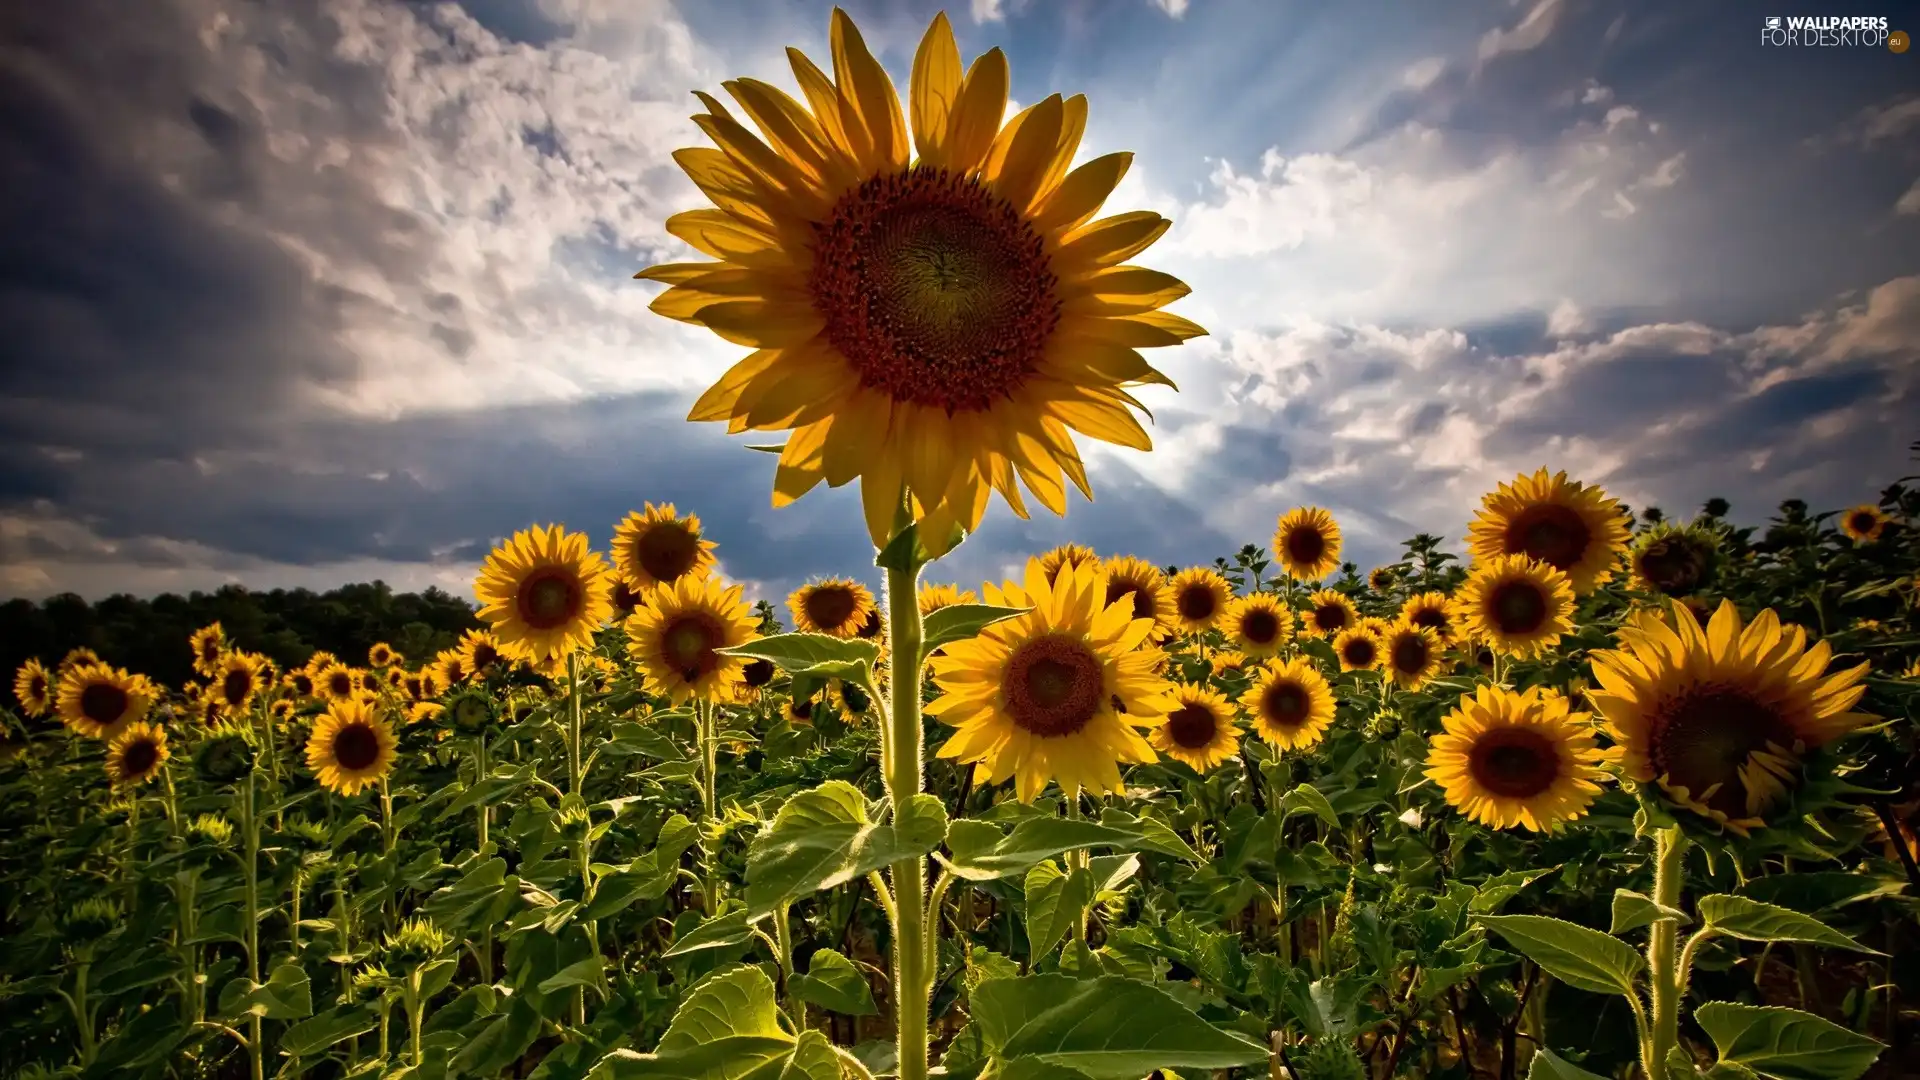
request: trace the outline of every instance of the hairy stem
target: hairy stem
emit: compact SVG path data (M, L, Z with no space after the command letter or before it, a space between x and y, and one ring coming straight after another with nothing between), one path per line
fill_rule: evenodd
M890 636L894 655L889 716L885 739L886 787L896 818L924 786L924 754L921 707L923 625L917 599L919 567L910 559L907 569L887 569L886 594ZM926 1080L928 1072L928 1039L931 980L928 965L927 870L924 856L894 862L890 869L893 896L895 988L899 1080Z

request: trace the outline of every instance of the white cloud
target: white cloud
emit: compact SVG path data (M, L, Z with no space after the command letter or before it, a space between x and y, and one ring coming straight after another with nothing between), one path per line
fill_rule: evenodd
M1604 119L1606 130L1610 132L1620 127L1631 123L1638 119L1640 115L1637 109L1624 105L1611 107L1606 113Z
M1916 179L1914 183L1900 198L1895 205L1895 212L1900 215L1911 215L1920 214L1920 179Z
M1590 79L1581 97L1581 104L1603 104L1611 100L1613 96L1613 92L1611 88Z
M1548 336L1556 339L1571 337L1588 332L1591 328L1591 322L1579 308L1569 299L1563 298L1553 309L1549 315L1546 330Z
M1190 7L1190 0L1149 0L1152 4L1170 17L1176 19L1181 18Z
M1003 21L1005 16L1002 6L1002 0L971 0L970 7L970 13L973 20L976 24L980 24Z
M1440 57L1427 57L1409 66L1402 75L1402 81L1405 86L1416 91L1426 90L1446 71L1446 61Z
M1517 25L1510 29L1497 28L1489 31L1480 39L1477 58L1483 63L1504 53L1529 51L1542 45L1551 34L1562 11L1561 0L1540 0Z

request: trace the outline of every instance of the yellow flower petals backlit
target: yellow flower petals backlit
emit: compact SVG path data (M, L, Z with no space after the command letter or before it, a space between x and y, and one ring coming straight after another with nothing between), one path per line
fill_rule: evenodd
M592 645L592 635L611 618L611 574L601 555L590 550L585 533L569 533L559 525L521 530L487 557L475 587L482 606L478 615L491 625L502 653L539 664Z
M1442 719L1443 730L1430 741L1426 775L1443 789L1447 802L1472 820L1492 828L1521 828L1550 833L1585 815L1602 788L1604 752L1596 746L1589 714L1570 712L1567 699L1556 692L1535 687L1519 692L1483 684Z

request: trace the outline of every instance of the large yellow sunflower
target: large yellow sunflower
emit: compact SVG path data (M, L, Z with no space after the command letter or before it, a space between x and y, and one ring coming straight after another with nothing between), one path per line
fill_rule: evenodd
M730 431L792 429L775 475L774 505L785 505L824 481L835 487L859 478L872 542L886 544L904 489L912 491L922 541L942 555L953 526L977 527L993 488L1023 517L1022 483L1044 507L1063 515L1067 480L1092 497L1071 431L1142 450L1151 448L1127 387L1171 381L1146 363L1137 349L1176 344L1206 331L1160 309L1190 291L1169 275L1124 263L1154 242L1171 223L1148 211L1090 220L1127 170L1130 154L1108 154L1070 170L1088 117L1085 97L1048 96L1002 124L1009 84L1006 57L996 48L965 71L947 19L937 15L921 43L912 70L909 127L890 79L847 16L836 9L831 22L832 80L796 50L788 52L807 105L756 79L723 84L766 138L764 142L705 93L696 121L719 148L682 150L674 156L717 207L674 215L666 229L717 262L658 265L635 275L672 286L652 304L657 313L705 326L729 341L755 349L696 402L689 419L728 422Z
M459 647L455 646L441 651L436 657L434 666L438 679L443 686L451 688L456 687L465 682L471 673L466 660Z
M1037 558L1028 562L1025 582L984 587L988 604L1031 609L1026 614L993 624L972 639L952 643L931 661L939 696L925 711L957 729L940 749L938 756L976 764L975 778L996 784L1015 777L1018 799L1029 803L1054 779L1068 792L1116 793L1123 790L1119 762L1151 763L1155 751L1135 727L1153 727L1174 706L1173 688L1153 672L1163 653L1146 642L1155 629L1153 620L1134 617L1130 600L1105 604L1107 581L1096 565L1065 567L1050 581Z
M1238 700L1252 718L1255 732L1282 751L1310 749L1322 740L1335 715L1335 702L1330 686L1314 665L1306 657L1296 657L1265 671Z
M351 796L380 782L389 773L396 758L397 739L388 721L378 713L374 704L361 698L333 702L315 724L306 744L306 759L321 785L337 794Z
M1342 541L1341 532L1330 513L1319 507L1297 507L1278 519L1272 542L1274 555L1289 575L1303 581L1318 581L1338 568Z
M503 651L499 640L492 632L484 630L469 630L463 636L460 648L463 661L470 677L484 677L507 662L507 657Z
M189 639L193 669L201 675L212 678L221 658L227 647L222 626L216 621L192 633Z
M24 712L31 717L42 717L53 707L53 688L50 674L39 658L30 658L17 670L14 685L14 693Z
M1443 644L1450 644L1456 638L1456 630L1449 612L1450 601L1446 594L1434 590L1407 597L1399 613L1399 621L1404 621L1433 630Z
M591 645L593 635L611 616L611 575L601 555L590 550L585 533L568 533L559 525L522 530L489 555L475 584L481 605L478 615L491 624L502 651L512 658L541 663Z
M156 777L170 756L167 733L157 725L143 721L130 723L109 741L105 766L111 785L116 788L135 787Z
M1539 832L1552 832L1585 815L1600 791L1605 753L1596 746L1589 714L1569 712L1569 701L1557 692L1536 687L1520 692L1484 685L1443 718L1443 731L1430 740L1426 775L1442 787L1448 803L1474 821L1492 828L1522 827Z
M1477 561L1489 561L1504 555L1523 554L1546 563L1567 574L1577 597L1586 595L1613 576L1615 565L1629 538L1628 520L1618 503L1600 488L1569 480L1564 472L1549 475L1544 467L1532 476L1522 475L1486 495L1468 533L1468 547Z
M874 597L867 587L850 579L830 578L802 586L789 596L788 607L794 618L797 631L818 633L841 638L852 638L858 635L876 609Z
M1416 690L1439 673L1443 646L1437 635L1430 629L1402 621L1391 625L1381 637L1381 668L1401 689Z
M210 676L209 693L215 696L229 713L237 713L245 709L259 692L267 665L264 657L234 650L223 655Z
M1308 596L1308 609L1300 624L1302 632L1325 638L1332 638L1359 622L1359 614L1352 600L1345 594L1333 589L1321 589Z
M1587 692L1620 750L1623 773L1637 782L1655 782L1676 803L1741 833L1760 825L1797 782L1804 755L1857 729L1872 717L1852 710L1864 693L1868 663L1827 674L1831 650L1824 640L1808 648L1805 629L1781 622L1769 608L1744 625L1732 601L1724 601L1704 628L1683 605L1672 604L1667 618L1647 608L1632 614L1618 633L1620 648L1593 653L1590 666L1602 690Z
M346 701L362 694L358 677L354 669L336 662L328 665L315 676L315 688L318 696L327 701Z
M1342 631L1334 638L1333 647L1342 671L1366 671L1380 668L1384 660L1380 630L1370 625L1363 624Z
M1178 621L1165 573L1145 560L1129 555L1106 560L1103 567L1107 575L1108 585L1107 603L1112 603L1124 597L1132 601L1134 618L1151 618L1156 625L1154 641L1162 640L1173 633Z
M1148 741L1154 748L1202 773L1210 770L1238 753L1240 736L1231 705L1223 695L1197 686L1183 685L1177 689L1175 703L1162 722L1149 733Z
M649 590L625 624L629 651L651 690L679 704L697 696L714 700L729 696L742 678L746 659L717 651L743 644L756 636L757 621L742 599L743 585L726 586L719 578L687 576Z
M636 607L639 594L656 585L672 583L687 575L703 577L713 570L715 543L704 539L699 518L690 514L683 518L677 516L676 508L672 503L656 506L648 501L642 511L632 511L615 528L611 549L614 570L633 591Z
M1235 599L1230 603L1221 622L1221 626L1236 649L1249 658L1265 658L1275 655L1293 634L1295 621L1293 613L1272 593L1257 593Z
M1870 543L1880 538L1891 520L1879 507L1872 504L1861 504L1842 513L1839 522L1842 532L1857 544Z
M918 592L918 606L923 617L943 608L959 604L974 604L978 602L977 594L970 590L964 592L951 584L933 584L929 583L920 585Z
M1232 586L1220 573L1208 567L1192 567L1175 575L1166 587L1171 601L1175 625L1181 633L1189 635L1201 634L1214 627L1225 612L1233 597Z
M63 722L78 734L109 741L132 724L144 719L153 700L149 684L144 680L103 663L86 663L71 668L60 678L57 689L57 711Z
M1452 617L1464 631L1499 654L1521 657L1537 656L1552 648L1562 636L1573 632L1574 592L1570 579L1554 567L1524 555L1498 556L1475 567L1452 601Z

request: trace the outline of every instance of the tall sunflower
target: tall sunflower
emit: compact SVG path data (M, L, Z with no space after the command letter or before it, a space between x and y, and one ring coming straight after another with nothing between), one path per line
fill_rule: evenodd
M502 650L500 640L490 630L468 630L463 636L460 647L461 655L470 677L484 677L507 663L508 658Z
M1200 634L1214 627L1233 598L1232 586L1220 573L1208 567L1192 567L1175 575L1166 587L1172 603L1174 623L1180 633L1190 635Z
M1368 671L1380 668L1384 660L1380 631L1369 625L1359 625L1341 632L1334 638L1333 648L1342 671Z
M923 617L943 608L959 604L978 604L977 596L972 590L963 591L951 584L933 584L929 583L920 585L917 596L918 606Z
M1404 602L1399 613L1399 621L1404 621L1433 630L1443 644L1450 644L1456 637L1456 630L1449 612L1450 601L1446 594L1435 591L1427 591L1408 597Z
M1824 640L1808 647L1805 629L1781 622L1770 608L1745 625L1731 601L1724 601L1704 629L1683 605L1673 604L1667 617L1646 609L1633 613L1618 633L1619 648L1592 653L1591 669L1602 690L1587 692L1620 750L1623 773L1637 782L1657 784L1673 802L1742 834L1761 825L1798 782L1803 757L1873 719L1852 709L1864 694L1868 663L1828 674L1831 648Z
M1692 594L1711 584L1717 560L1717 542L1712 533L1696 526L1677 527L1663 521L1644 531L1634 539L1627 556L1631 586L1638 590L1676 598Z
M1430 629L1402 621L1391 625L1381 638L1381 668L1400 688L1408 690L1418 689L1438 674L1443 647L1437 635Z
M459 648L455 646L441 651L434 660L434 669L441 684L446 687L456 687L465 682L471 673L466 660Z
M108 742L105 766L111 785L116 788L136 787L156 777L170 756L167 733L158 725L142 721L128 724Z
M1103 565L1108 581L1107 604L1126 598L1132 603L1134 618L1152 618L1156 625L1154 641L1162 640L1173 632L1179 621L1164 572L1146 561L1132 556L1123 556L1107 560Z
M192 656L192 668L201 675L212 678L222 655L226 651L227 645L221 623L216 621L192 633L189 638L189 645Z
M651 690L681 704L696 696L716 700L729 695L742 678L745 659L717 651L741 645L756 636L757 621L742 599L743 585L728 586L716 577L683 576L672 584L651 588L625 624L629 652Z
M1845 511L1840 517L1840 527L1843 533L1857 544L1866 544L1879 540L1891 520L1879 507L1872 504L1863 504Z
M699 517L690 514L681 519L672 503L657 506L649 501L641 511L633 511L616 526L611 546L613 569L620 579L632 589L635 603L645 590L657 585L670 584L687 575L704 577L713 569L716 544L704 538Z
M1288 574L1300 580L1310 582L1320 580L1338 568L1343 536L1330 513L1319 507L1297 507L1278 519L1272 542L1274 554Z
M1235 722L1232 707L1223 695L1198 686L1182 685L1176 691L1175 703L1162 722L1149 733L1148 741L1155 749L1203 773L1238 754L1240 734Z
M368 666L375 668L386 668L403 664L405 659L389 644L383 641L374 643L368 650Z
M53 706L53 688L50 673L38 658L30 658L17 670L13 686L15 695L27 716L34 717L44 716Z
M1153 673L1163 653L1146 643L1154 628L1153 620L1134 618L1130 601L1105 602L1107 583L1096 565L1065 567L1050 581L1038 558L1028 562L1025 582L984 587L987 603L1032 610L992 625L972 639L952 643L931 661L939 696L925 711L956 729L939 751L940 757L976 764L976 776L994 784L1015 778L1018 799L1029 803L1054 779L1067 793L1123 791L1119 762L1151 763L1155 751L1136 728L1154 726L1173 705L1172 687Z
M1569 577L1550 565L1524 555L1498 556L1475 567L1452 601L1452 615L1463 631L1498 653L1518 657L1535 657L1552 648L1565 635L1573 632L1574 590Z
M103 660L93 649L83 646L70 650L59 663L55 672L56 678L63 678L69 672L82 666L103 664Z
M341 663L335 662L328 665L315 676L315 686L318 696L327 701L344 701L358 696L361 692L359 680L354 670Z
M376 784L386 777L395 762L398 741L390 725L371 702L360 698L334 702L316 722L308 739L305 751L308 767L313 770L320 784L336 794L350 796Z
M1376 592L1384 593L1390 591L1399 579L1394 566L1381 566L1370 570L1367 577L1369 588Z
M1335 702L1330 686L1314 665L1304 657L1297 657L1267 669L1238 700L1252 718L1255 732L1282 751L1310 749L1322 740L1335 715Z
M788 606L794 618L797 631L818 633L841 638L854 638L877 609L873 595L866 586L847 578L829 578L804 585L789 595Z
M210 676L209 692L215 696L228 713L237 713L246 708L260 691L266 668L265 658L251 653L234 651L225 653Z
M1231 601L1220 624L1236 649L1252 659L1274 656L1293 635L1295 619L1292 611L1281 603L1280 599L1271 593L1256 593Z
M1617 501L1607 497L1601 488L1570 480L1563 471L1550 476L1544 467L1532 476L1521 475L1486 495L1468 533L1468 547L1477 561L1489 561L1501 556L1523 554L1546 563L1567 574L1576 596L1584 596L1612 577L1616 563L1628 540L1628 519Z
M498 636L501 650L510 657L540 663L592 645L592 636L611 616L611 575L601 555L590 550L585 533L568 533L559 525L522 530L490 553L474 586L482 606L478 613Z
M1321 589L1308 596L1308 609L1301 623L1302 632L1325 638L1331 638L1358 623L1359 614L1352 600L1345 594L1333 589Z
M1471 820L1492 828L1522 827L1539 832L1552 832L1585 815L1600 791L1605 753L1595 745L1589 714L1571 712L1568 700L1557 692L1536 687L1520 692L1484 685L1443 718L1443 731L1430 740L1426 775L1442 787L1447 802Z
M56 691L57 711L63 722L77 733L87 737L110 740L131 725L144 719L153 701L149 685L124 671L102 663L86 663L68 670L60 679Z
M1099 157L1069 171L1088 117L1085 97L1049 96L1002 124L1009 84L1006 57L996 48L965 70L945 15L935 17L916 54L909 95L911 130L890 80L847 15L836 9L831 22L832 78L789 49L808 106L752 78L723 84L767 138L763 143L711 96L697 94L707 111L694 118L719 149L682 150L675 157L718 208L675 214L666 229L716 261L655 266L635 275L669 285L652 309L754 349L696 403L689 419L728 422L730 431L792 429L775 474L774 505L785 505L824 481L834 487L859 479L872 540L884 546L905 489L912 492L921 538L942 555L953 527L977 528L993 489L1024 517L1021 484L1048 510L1064 515L1067 479L1092 497L1071 431L1144 451L1152 444L1134 416L1129 386L1172 383L1140 357L1139 348L1176 344L1206 331L1161 309L1190 290L1169 275L1124 263L1164 234L1170 222L1148 211L1090 220L1127 170L1130 154Z

